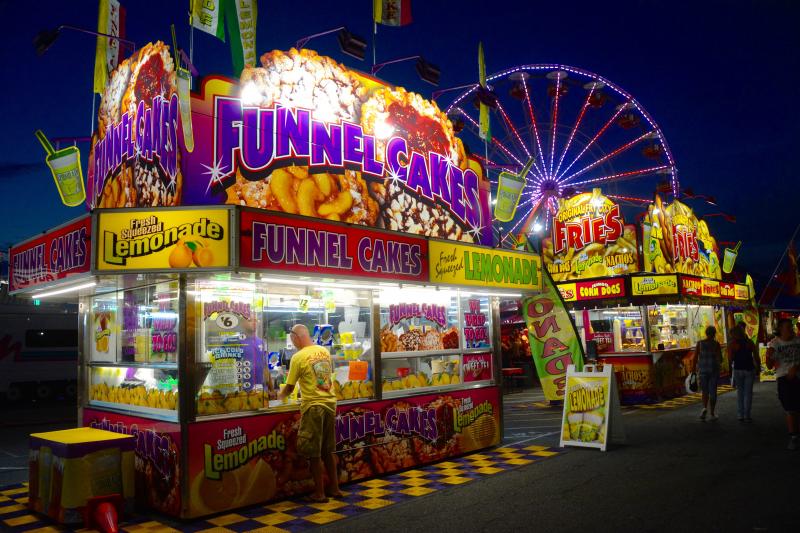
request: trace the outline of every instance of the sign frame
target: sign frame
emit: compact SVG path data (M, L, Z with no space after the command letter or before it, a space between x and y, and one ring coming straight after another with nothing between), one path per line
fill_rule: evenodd
M563 407L559 441L559 447L572 446L599 449L605 453L610 440L620 444L626 440L622 417L619 396L613 365L607 364L605 365L585 365L582 371L576 371L574 365L569 365L567 371L566 390ZM570 402L569 397L570 379L577 380L581 379L599 381L604 390L609 391L604 396L604 401L601 407L604 418L600 436L600 442L587 442L563 438L566 431L570 431L568 419Z
M16 294L28 291L50 287L55 283L75 280L90 277L93 272L93 257L94 240L93 236L94 220L92 215L86 214L68 221L45 231L40 234L17 243L9 247L8 252L9 270L8 274L9 288L9 294ZM46 246L43 260L49 267L50 259L50 247L54 239L60 237L60 233L68 228L81 229L86 229L85 242L88 246L84 251L84 261L82 266L67 270L64 275L58 276L54 279L38 282L20 287L16 287L14 283L14 255L20 252L23 248L27 249L31 245L39 241Z
M236 208L239 214L238 220L237 249L239 253L236 264L242 271L267 272L296 275L302 272L311 272L320 277L327 277L360 279L389 280L412 283L428 283L429 238L401 232L394 232L356 224L350 224L251 208ZM354 268L337 270L329 267L315 267L299 266L295 268L284 268L280 266L269 268L257 265L256 261L246 257L252 245L252 222L269 221L285 224L295 224L295 227L326 229L329 231L335 228L353 238L353 245L347 248L357 248L357 242L366 237L384 237L395 242L420 245L420 272L416 275L405 275L401 273L374 273L355 268L359 258L350 255Z
M183 273L233 271L238 263L238 256L237 239L233 237L239 234L237 209L233 206L227 205L219 206L188 206L145 208L129 208L97 209L92 212L92 224L95 231L95 238L92 242L92 273L97 274L109 274L116 275L133 272L140 273ZM98 267L101 250L100 239L100 218L105 214L121 213L128 214L132 217L137 214L161 214L182 211L195 211L199 213L210 211L227 211L228 235L223 238L227 243L228 265L211 267L165 268L127 268L111 269Z
M429 284L440 285L470 287L476 287L488 290L520 291L524 293L537 293L543 291L544 281L544 269L541 255L537 253L527 253L516 250L510 250L480 246L449 240L428 238L428 245L429 261L428 259ZM459 248L461 253L471 250L482 253L492 254L503 257L526 259L534 261L536 269L534 273L537 278L536 285L521 285L508 282L488 282L481 280L467 280L464 274L466 267L463 263L463 255L458 267L459 260L456 256L459 252ZM433 255L442 247L452 247L455 252L451 262L456 264L455 270L460 279L451 281L443 280L441 275L435 275Z

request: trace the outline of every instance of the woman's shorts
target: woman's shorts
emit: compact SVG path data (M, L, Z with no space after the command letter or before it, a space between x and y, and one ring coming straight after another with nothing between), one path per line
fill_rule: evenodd
M800 376L793 379L784 376L777 379L778 395L782 405L785 411L800 411Z

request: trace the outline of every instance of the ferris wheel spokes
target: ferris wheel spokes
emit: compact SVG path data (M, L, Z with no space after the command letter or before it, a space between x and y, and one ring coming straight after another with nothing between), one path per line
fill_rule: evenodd
M627 107L628 103L618 106L616 111L612 116L600 129L597 133L584 147L581 151L564 170L561 174L561 177L568 172L572 167L588 150L616 120L619 116Z
M661 165L655 167L619 173L611 175L594 178L580 182L571 183L571 186L576 187L587 185L591 185L606 181L610 181L614 180L618 181L652 173L671 168L669 165Z
M578 128L581 123L586 112L590 105L591 99L594 93L596 87L596 83L593 83L587 95L587 97L566 143L555 170L554 175L558 176L560 168L571 145Z
M657 132L655 130L651 130L612 151L581 169L566 177L560 177L559 180L563 183L568 183L575 178L616 156L640 142L650 137Z
M538 153L543 169L544 169L546 165L541 144L533 107L527 85L527 79L523 75L521 82L524 88L525 96L528 105L528 109L535 140L537 144Z
M525 165L504 145L498 141L496 137L492 137L492 143L495 145L509 157L516 161L522 168ZM468 114L460 107L456 107L460 114L466 118L472 125L476 132L479 131L480 127L478 123Z
M558 70L547 74L546 78L551 79L556 78L556 87L554 97L554 102L552 115L551 140L551 148L549 156L549 171L548 176L552 177L555 153L559 101L561 93L561 80L566 77L566 73L562 71Z
M513 133L520 145L523 149L527 155L528 159L532 158L530 152L527 147L527 146L523 141L517 130L511 121L504 109L501 103L497 99L497 108L500 112L503 117L505 122L507 126Z

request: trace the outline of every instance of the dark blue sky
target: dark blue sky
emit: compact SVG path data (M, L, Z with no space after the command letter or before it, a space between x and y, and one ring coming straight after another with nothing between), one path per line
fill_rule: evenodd
M717 198L721 209L738 217L736 225L715 218L708 221L719 240L744 240L739 266L768 276L800 217L796 156L800 131L797 95L800 84L800 10L792 1L678 1L672 0L536 2L416 0L413 4L414 24L405 28L379 28L378 60L422 53L442 70L441 88L475 82L477 42L484 41L488 73L525 63L564 63L597 72L629 91L659 123L674 154L682 185ZM0 194L4 200L0 246L15 242L83 213L82 208L65 209L60 203L33 131L39 127L52 137L90 134L91 92L95 40L87 35L66 32L43 57L36 57L31 41L40 29L65 24L95 28L97 3L93 0L51 1L36 3L3 1L0 16L7 23L0 45L2 121L0 128ZM261 0L258 24L258 52L289 47L300 37L343 24L367 38L371 32L371 0L282 2ZM169 23L177 23L179 44L188 45L187 1L122 0L128 11L127 35L140 45L155 39L169 40ZM209 36L195 32L195 64L201 72L231 74L229 47ZM386 67L380 74L387 80L429 95L432 87L416 79L412 64ZM310 46L355 68L369 67L339 53L334 35L314 41ZM701 213L716 210L712 207L690 202ZM439 99L440 106L450 102L446 96Z

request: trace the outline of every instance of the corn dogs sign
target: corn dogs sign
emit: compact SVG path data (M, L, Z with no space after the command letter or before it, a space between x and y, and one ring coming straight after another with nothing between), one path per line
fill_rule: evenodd
M602 195L601 189L595 189L590 193L582 193L565 200L561 200L559 210L553 222L552 235L543 241L543 256L546 267L555 281L564 281L588 278L613 276L635 272L638 268L638 256L635 226L625 225L619 205Z

